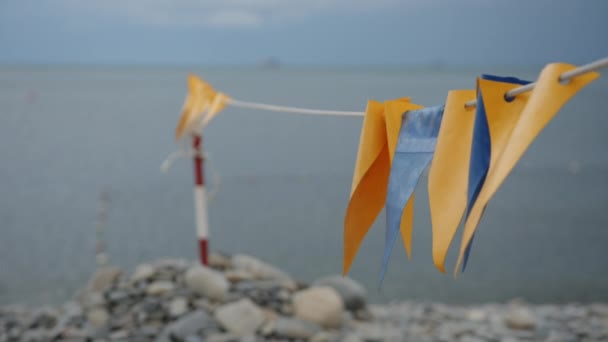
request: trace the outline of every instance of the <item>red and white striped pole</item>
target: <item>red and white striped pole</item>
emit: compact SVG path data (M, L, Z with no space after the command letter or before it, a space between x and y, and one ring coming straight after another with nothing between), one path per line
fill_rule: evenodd
M197 233L199 248L200 262L204 265L208 265L208 227L207 204L207 196L205 187L204 168L204 160L202 152L202 138L200 134L194 134L193 137L194 163L194 175L195 185L194 190L195 216Z

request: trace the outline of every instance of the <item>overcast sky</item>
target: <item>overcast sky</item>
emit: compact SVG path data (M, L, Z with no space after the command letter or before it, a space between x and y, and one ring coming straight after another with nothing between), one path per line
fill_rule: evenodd
M0 63L37 64L250 64L273 55L288 64L403 64L440 62L462 64L541 64L556 61L583 63L608 55L608 0L274 0L0 0Z

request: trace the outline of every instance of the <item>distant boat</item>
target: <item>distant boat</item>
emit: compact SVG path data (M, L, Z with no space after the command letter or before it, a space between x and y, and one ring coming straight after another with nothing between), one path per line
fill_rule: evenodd
M281 64L278 58L272 57L268 57L268 58L261 60L258 64L260 68L265 69L277 69L279 68Z

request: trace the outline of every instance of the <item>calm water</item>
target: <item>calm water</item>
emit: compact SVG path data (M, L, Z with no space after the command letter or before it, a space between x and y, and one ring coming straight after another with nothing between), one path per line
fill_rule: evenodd
M39 304L64 300L83 284L94 266L95 218L99 190L109 188L111 200L106 235L111 261L128 269L141 262L165 256L195 258L191 162L182 159L166 175L160 172L161 161L176 148L172 135L186 91L186 69L5 69L0 69L0 303L26 302ZM537 140L491 203L476 238L468 270L457 281L432 267L430 223L425 179L420 183L416 205L413 260L408 261L402 248L396 248L383 288L376 289L384 232L384 213L371 231L361 249L350 275L367 285L375 302L410 299L455 302L499 301L519 295L533 302L608 300L608 133L608 78L604 77L579 93L561 112ZM230 108L217 118L206 131L205 146L211 158L210 180L214 169L221 178L219 192L210 205L211 244L216 249L249 253L273 263L306 280L341 271L342 228L362 119L288 115L277 113L251 112ZM539 68L515 70L481 69L431 71L407 69L363 70L297 70L199 69L192 70L235 98L281 104L348 110L364 110L366 100L411 96L414 102L426 105L442 104L449 89L474 87L476 74L485 73L535 78ZM455 262L454 248L447 268Z

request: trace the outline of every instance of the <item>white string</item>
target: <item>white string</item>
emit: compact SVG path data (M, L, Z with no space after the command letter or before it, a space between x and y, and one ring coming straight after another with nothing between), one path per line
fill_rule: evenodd
M283 106L274 105L259 103L229 99L228 104L233 106L242 108L263 110L280 112L297 113L301 114L322 115L352 116L364 116L366 112L346 111L322 110Z
M161 165L161 171L166 174L168 171L177 160L183 158L193 158L198 152L192 148L183 148L172 152L166 158ZM203 152L202 157L206 161L206 165L209 169L210 173L212 176L212 186L209 192L209 204L213 201L219 190L221 183L221 177L219 173L215 168L208 154L204 153Z
M174 151L168 155L161 165L161 171L166 174L171 167L177 160L182 158L189 157L189 158L194 157L195 153L196 152L192 149L179 149L175 151Z
M608 57L604 58L566 72L559 77L558 81L561 82L568 81L571 79L589 72L606 67L608 67ZM505 95L506 98L512 98L516 96L532 90L536 84L536 82L534 82L508 91ZM465 103L465 107L469 108L474 107L478 104L476 99Z
M366 112L350 111L324 110L275 105L253 102L238 100L229 97L227 104L237 107L251 109L303 114L316 115L354 116L364 116ZM608 66L608 57L587 64L560 75L559 80L561 82L566 81L586 73ZM533 89L536 83L535 82L511 90L505 94L506 97L511 98L523 93L527 92ZM464 103L467 108L475 107L477 103L476 99ZM207 124L203 119L203 127Z

